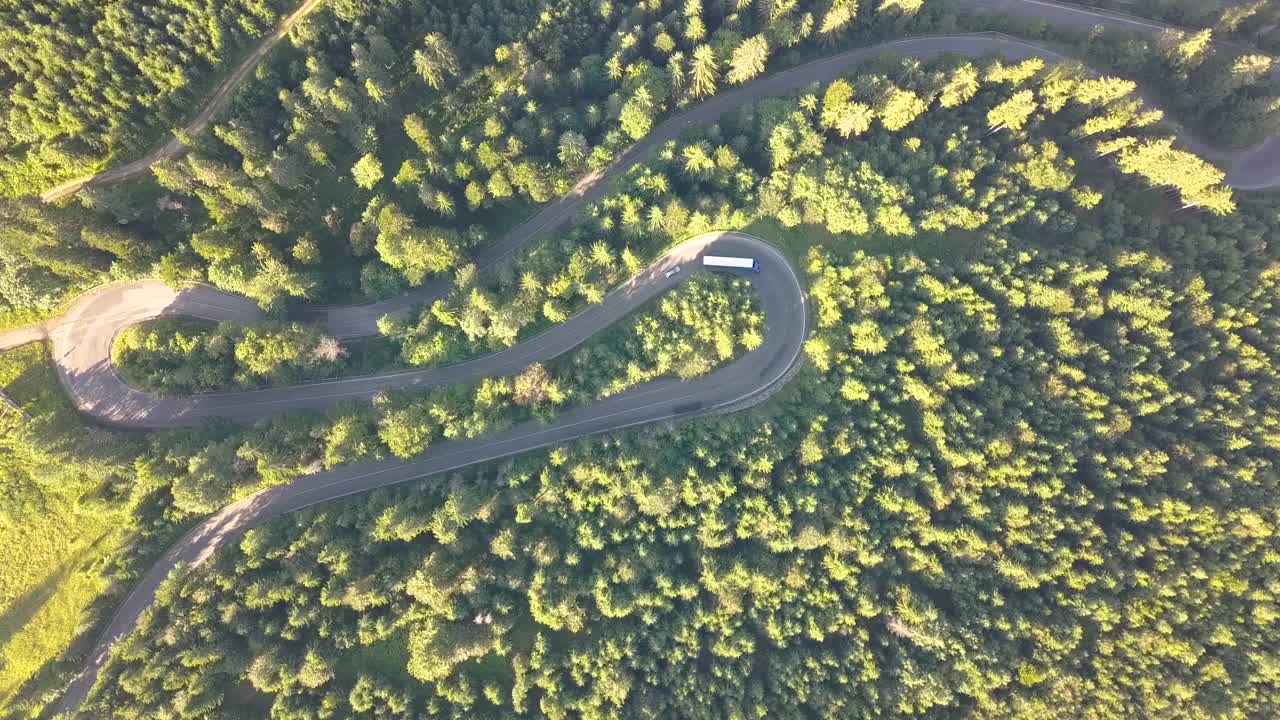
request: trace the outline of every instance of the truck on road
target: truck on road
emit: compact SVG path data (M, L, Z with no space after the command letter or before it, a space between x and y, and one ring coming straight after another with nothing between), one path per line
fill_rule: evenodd
M758 274L761 270L759 259L740 257L731 257L707 255L703 257L704 267L717 268L751 269Z

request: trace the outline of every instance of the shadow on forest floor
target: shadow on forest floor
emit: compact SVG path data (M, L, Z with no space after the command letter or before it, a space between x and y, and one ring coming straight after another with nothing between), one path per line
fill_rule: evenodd
M0 639L6 642L27 625L55 593L60 586L78 570L79 556L67 559L41 581L13 600L0 615ZM97 545L103 538L99 538L93 545Z
M802 270L807 266L806 258L810 247L822 247L837 257L846 257L858 250L874 255L899 255L911 253L926 259L935 259L947 265L955 265L971 258L979 252L983 242L980 233L954 229L944 233L921 232L909 237L893 237L877 233L868 236L836 235L817 225L802 224L789 228L771 218L760 218L742 228L743 232L762 238L782 249L795 267Z
M89 569L97 559L96 550L108 537L109 532L103 532L89 544L77 550L76 555L65 560L37 584L12 601L0 616L0 638L6 646L17 634L31 623L42 609L52 600L60 588L75 574ZM76 635L65 650L57 657L52 657L20 685L9 688L0 688L9 698L20 695L23 689L31 687L33 683L42 684L41 680L50 671L66 660L77 660L77 647L82 645L95 634L96 623L92 623ZM98 595L82 612L87 616L95 616L102 608L103 594Z

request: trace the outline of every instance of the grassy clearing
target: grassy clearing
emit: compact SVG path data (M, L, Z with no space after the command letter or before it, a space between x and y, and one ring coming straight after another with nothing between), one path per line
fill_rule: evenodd
M0 355L0 387L33 418L30 422L6 408L0 411L0 545L5 549L0 569L0 708L8 708L20 686L37 675L52 683L60 672L57 662L98 616L93 606L110 584L101 574L106 560L128 541L128 519L122 507L101 498L99 488L115 469L102 459L76 463L67 460L68 432L83 436L90 433L63 395L43 344L33 344ZM52 430L49 443L33 441L34 435Z
M23 522L0 528L0 543L14 551L7 551L1 574L4 594L0 624L0 707L8 703L24 683L58 660L96 617L86 615L110 584L101 574L102 565L124 542L119 520L106 515L81 512L76 508L55 505Z
M425 689L418 680L408 673L407 667L410 659L409 645L409 631L407 627L403 627L387 637L371 645L359 645L339 658L335 671L339 677L354 682L360 675L365 674L389 680L421 697L426 697Z

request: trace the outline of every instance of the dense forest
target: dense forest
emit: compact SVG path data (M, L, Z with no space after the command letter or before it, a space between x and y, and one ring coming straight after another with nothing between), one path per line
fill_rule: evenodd
M814 52L903 33L954 27L954 13L918 3L789 2L763 10L690 0L680 3L477 3L469 7L383 0L371 3L327 2L295 27L288 44L261 66L211 132L187 139L193 148L182 158L153 166L153 176L117 186L90 188L54 208L26 198L0 202L0 324L20 322L55 305L66 293L100 280L147 273L174 281L204 279L277 310L290 301L346 300L394 295L436 273L453 271L481 244L524 214L528 206L560 195L585 171L600 166L670 112L758 74L768 65L795 64ZM18 194L33 195L45 186L29 182Z
M1277 210L1273 199L1240 198L1205 185L1192 156L1178 156L1181 189L1143 165L1151 138L1097 159L1100 144L1150 126L1125 85L1096 81L1069 67L952 62L915 66L921 87L940 87L939 107L876 112L851 90L905 75L897 60L797 98L766 101L661 150L564 236L564 264L587 242L629 225L638 257L713 218L817 239L805 256L817 330L805 348L809 367L777 401L757 412L591 441L276 521L172 587L117 657L85 716L255 717L395 716L691 717L712 706L740 715L861 713L980 717L999 707L1032 717L1068 704L1091 716L1234 714L1256 717L1274 711L1273 590L1277 400L1274 386ZM166 516L206 513L249 489L371 454L428 452L436 439L489 431L519 414L516 387L537 387L552 406L574 379L589 383L584 400L619 382L590 374L619 348L645 349L610 336L560 366L465 391L455 387L320 416L289 416L245 436L227 428L158 435L136 467ZM638 320L628 334L709 304L695 283ZM679 200L686 221L665 234L666 204ZM823 238L889 253L824 249ZM496 273L496 290L536 285ZM1115 115L1123 119L1097 137L1087 129ZM912 253L951 240L932 260ZM680 330L667 347L681 347L697 336ZM681 373L650 355L653 372ZM1186 203L1198 191L1222 201Z
M1280 6L1266 0L1224 0L1220 2L1206 2L1202 0L1081 0L1081 3L1161 21L1180 27L1197 30L1210 29L1221 36L1242 44L1253 45L1268 52L1280 52Z
M1226 214L1236 206L1231 191L1221 185L1222 171L1171 144L1157 125L1162 116L1133 95L1133 82L1091 77L1077 65L1048 66L1039 58L1020 63L949 61L924 65L911 61L887 61L800 97L767 99L741 109L710 130L691 130L681 141L668 143L619 182L616 190L565 231L536 241L518 261L481 274L470 264L457 268L452 294L407 318L387 316L379 328L406 365L438 365L506 347L587 304L599 302L610 288L638 271L671 243L711 229L747 227L764 219L790 229L804 222L840 236L870 240L929 236L935 238L1003 229L1016 224L1067 233L1078 224L1077 213L1099 203L1100 191L1082 181L1069 149L1100 157L1142 184L1171 189L1185 207ZM265 370L246 373L205 358L213 345L226 355L236 352L222 330L162 338L139 329L121 337L116 350L126 368L152 363L150 386L170 390L204 390L328 377L344 369L332 342L322 347L320 334L295 327L244 346ZM1027 133L1058 138L1024 143ZM900 135L924 124L919 134Z
M178 127L204 99L209 77L228 62L242 45L273 30L289 0L241 0L137 2L133 0L72 0L32 3L25 0L5 0L0 3L0 159L0 197L34 194L64 179L98 168L105 161L116 161L137 154L174 127Z
M15 324L50 310L66 293L105 279L152 273L173 281L201 279L250 296L277 312L290 302L387 297L423 282L428 276L461 268L475 249L523 215L529 206L562 194L580 174L601 166L672 111L773 68L797 63L819 51L906 34L1003 27L1020 35L1070 41L1093 64L1148 82L1178 119L1228 143L1246 143L1280 127L1272 59L1260 51L1212 42L1226 30L1149 37L1107 32L1077 38L1051 27L962 14L947 2L821 3L764 4L761 8L702 2L591 8L570 2L541 14L536 3L457 9L429 4L411 6L389 1L365 4L327 3L301 23L282 50L269 58L210 132L191 139L188 155L153 167L153 176L117 186L88 189L57 208L18 198L0 201L0 324ZM268 10L224 10L225 24L242 27ZM7 171L4 176L22 184L12 195L32 195L48 186ZM102 84L68 80L76 97ZM1234 24L1266 23L1261 8ZM153 42L150 51L180 53ZM81 103L75 107L113 107L108 103Z
M328 413L289 413L252 428L223 423L144 436L86 425L64 396L41 345L0 355L0 389L22 405L29 417L0 410L0 478L0 541L24 551L8 556L0 580L0 601L12 603L42 567L57 567L62 587L40 613L25 619L5 618L0 627L6 638L0 674L0 708L33 713L58 696L56 677L76 672L82 656L73 652L61 663L53 663L80 630L79 612L102 613L190 523L238 498L304 474L358 460L419 455L441 440L484 436L527 418L551 419L562 408L583 405L656 377L692 378L719 367L758 344L764 321L748 284L721 276L697 275L610 331L548 365L534 364L513 377L487 379L472 388L455 386L383 394L373 402L346 402ZM220 328L220 338L254 337L254 329ZM163 324L150 330L157 337L182 336L182 329ZM97 558L88 568L76 564L77 550ZM236 362L234 353L205 358L205 362ZM20 701L9 701L31 676ZM249 372L251 365L229 372Z
M114 365L133 386L162 394L184 394L295 383L357 373L367 365L368 356L351 363L351 349L335 338L323 335L316 328L297 323L249 326L223 322L215 327L179 318L163 318L127 328L116 338L112 358ZM379 363L375 352L374 363Z
M1022 37L1068 44L1070 56L1087 60L1092 67L1142 81L1151 96L1176 119L1219 145L1251 145L1280 130L1280 71L1273 56L1252 45L1228 39L1233 34L1222 24L1197 30L1170 30L1156 34L1103 29L1081 32L1005 16L979 13L962 18L963 25L974 30L1002 29ZM1260 2L1251 8L1261 12Z
M671 717L884 715L932 717L1051 716L1063 706L1089 717L1269 716L1275 712L1275 609L1277 401L1275 304L1280 297L1275 258L1247 245L1280 232L1275 204L1247 208L1231 220L1152 218L1107 198L1097 208L1098 242L1039 249L994 241L962 268L916 258L810 252L808 270L818 327L806 350L811 367L763 417L732 417L579 444L288 518L251 532L212 567L173 581L142 630L124 646L89 714L105 717L252 715L270 703L272 717ZM1186 228L1218 240L1222 256L1266 261L1229 274L1201 273L1181 243Z
M790 3L752 8L692 0L684 3L595 8L570 3L539 16L538 5L473 6L470 11L395 3L327 4L308 17L240 93L230 113L193 143L187 156L155 166L152 177L117 186L87 189L66 205L52 208L22 199L0 203L0 324L20 322L52 307L68 292L104 279L152 273L173 281L200 279L254 298L275 312L299 301L343 301L392 296L435 275L465 267L470 254L537 204L562 194L584 172L601 166L669 113L772 68L795 64L821 51L908 34L954 31L965 23L988 29L997 19L962 16L949 3ZM1082 58L1155 84L1180 118L1231 142L1241 142L1277 127L1276 91L1268 84L1271 58L1211 43L1209 35L1157 40L1105 33L1077 40ZM911 110L909 97L885 87L864 91L863 105L899 101L896 112ZM889 78L921 97L933 91L907 78ZM1047 28L1009 28L1033 37Z
M509 347L591 305L678 241L710 229L741 229L777 243L803 272L812 322L802 370L768 403L745 412L616 432L300 511L249 531L196 570L175 572L136 632L120 642L79 718L468 718L1062 717L1262 718L1279 715L1280 549L1280 195L1232 191L1221 169L1174 144L1179 124L1237 143L1276 129L1273 6L1247 2L1213 13L1184 0L1095 3L1164 18L1190 31L1157 38L1098 33L1085 38L985 16L962 16L945 0L425 2L334 0L301 23L188 153L144 177L47 206L28 197L52 180L141 150L183 120L235 50L271 29L287 3L5 5L1 102L0 327L48 314L67 294L102 280L145 276L204 281L255 299L272 319L257 326L160 319L121 332L112 359L131 384L172 395L308 381L388 368L444 365ZM443 441L481 438L526 420L542 421L656 378L694 379L758 346L769 323L747 281L700 273L559 359L473 384L403 390L242 426L223 422L145 434L95 426L63 395L44 344L0 354L0 445L0 606L0 717L46 717L106 618L156 558L200 519L253 492L365 459L428 457ZM473 263L479 249L675 113L723 90L843 47L973 26L1068 42L1095 67L1149 83L1166 117L1129 80L1039 60L882 58L794 95L758 100L658 147L581 214L489 269ZM447 298L380 322L381 337L340 342L287 312L302 303L388 298L442 276L455 281ZM75 54L94 58L101 77L82 74Z

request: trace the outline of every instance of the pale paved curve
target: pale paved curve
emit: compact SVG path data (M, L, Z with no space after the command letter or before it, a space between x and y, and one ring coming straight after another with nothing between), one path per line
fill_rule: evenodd
M519 346L510 354L504 353L474 362L492 365L473 377L517 371L531 361L557 356L663 291L702 270L698 258L706 252L757 257L763 265L763 272L734 271L753 281L766 317L765 337L761 346L706 376L690 382L663 380L647 383L622 394L562 414L550 423L528 422L478 440L437 443L420 459L363 462L297 479L291 483L259 493L225 508L198 526L158 560L136 586L105 629L84 671L74 680L59 706L63 709L77 708L87 695L115 640L131 631L143 611L153 603L157 588L180 562L197 567L230 538L279 515L333 499L567 441L586 435L663 420L744 407L760 400L782 383L800 359L808 328L802 282L784 256L768 243L737 232L713 232L685 241L590 309L563 323L562 327ZM337 397L366 396L398 382L333 383L322 404L331 404ZM413 374L439 381L458 381L447 369ZM680 264L684 270L669 279L663 271Z
M159 561L113 620L88 667L69 689L61 708L75 708L89 691L112 640L129 630L153 597L154 589L178 562L201 560L227 538L280 513L365 490L559 442L574 437L697 412L734 400L735 386L746 400L781 379L799 354L797 342L795 359L784 364L782 354L765 361L759 350L694 384L698 390L661 382L562 416L553 426L525 425L488 439L440 446L425 460L396 464L362 464L315 476L255 496L221 511ZM848 52L767 77L745 87L720 95L669 121L622 154L609 168L583 180L569 196L553 203L479 255L479 266L489 266L507 257L541 231L556 226L583 204L603 196L607 181L638 162L653 146L675 137L689 125L714 123L723 113L762 97L786 94L811 84L832 80L854 64L886 52L924 57L950 53L972 56L994 53L1015 60L1036 55L1059 61L1066 58L1028 43L994 34L983 33L902 40ZM59 365L81 363L62 375L74 398L86 391L111 388L108 347L120 323L160 311L203 314L218 319L243 319L255 313L245 302L203 287L168 296L149 283L124 287L116 300L115 285L94 293L48 330ZM155 398L130 396L119 410L95 403L86 410L111 421L129 425L180 424L212 414L251 420L288 407L324 407L342 397L360 397L397 383L450 382L473 376L446 377L443 373L468 371L447 369L356 379L336 383L178 400L186 405L160 405ZM441 295L449 287L441 281L387 302L317 311L314 318L340 337L370 334L378 317L388 312L397 313ZM664 284L658 269L706 250L695 241L664 257L621 294L658 293ZM1260 162L1231 169L1230 183L1245 187L1271 187L1280 179L1280 162ZM632 304L610 302L585 312L578 329L607 325L605 315ZM772 326L765 345L779 335L777 305L769 299L768 282L760 283ZM716 238L715 243L749 243L761 253L777 253L739 235ZM0 335L0 349L12 344L32 327ZM493 356L468 364L476 372L486 362L511 363ZM573 341L572 330L556 329L558 342ZM753 363L763 364L754 380L748 381ZM549 345L538 352L556 354L564 349ZM778 264L795 276L784 260Z
M78 409L100 421L124 427L161 428L194 425L216 416L246 423L273 416L285 410L329 408L343 399L366 399L390 389L470 382L519 372L532 363L548 361L572 349L692 273L709 246L715 245L720 254L758 253L757 242L743 239L738 235L715 232L689 239L666 253L643 272L609 293L604 299L545 332L508 349L452 366L394 372L258 390L165 398L129 387L111 365L111 349L116 333L143 320L167 314L247 322L261 318L253 302L203 285L176 292L156 280L107 286L76 300L58 322L45 326L59 378ZM679 265L685 270L672 278L665 277L665 271ZM20 341L29 335L15 334Z

